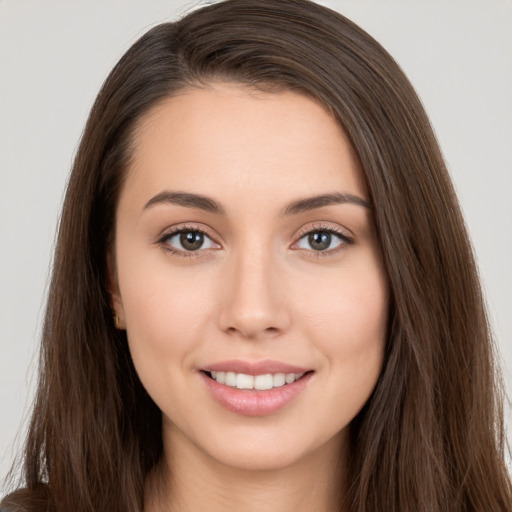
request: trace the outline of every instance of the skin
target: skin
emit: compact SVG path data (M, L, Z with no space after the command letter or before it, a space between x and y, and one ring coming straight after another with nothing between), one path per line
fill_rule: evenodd
M133 361L143 384L163 414L164 456L156 478L148 481L147 510L336 511L343 496L349 424L371 395L382 368L388 313L388 285L370 208L354 203L332 204L286 215L282 213L292 202L320 194L343 193L369 201L360 165L345 134L333 118L315 101L294 92L262 93L229 83L216 83L204 88L188 89L154 107L138 124L133 158L120 197L117 213L112 295L121 328L126 328ZM307 368L313 372L304 389L292 402L273 414L254 417L229 411L212 398L199 371L210 364L233 359L252 361L271 359ZM163 191L178 191L209 196L223 208L222 214L167 202L147 203ZM172 229L200 230L208 234L201 249L186 253ZM307 233L335 229L329 248L318 251L311 247Z

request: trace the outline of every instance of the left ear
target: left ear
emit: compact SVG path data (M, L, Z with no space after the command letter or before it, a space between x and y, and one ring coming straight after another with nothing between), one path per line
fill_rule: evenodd
M114 324L117 329L126 329L125 316L124 308L119 288L116 265L114 257L110 252L107 257L107 286L110 297Z

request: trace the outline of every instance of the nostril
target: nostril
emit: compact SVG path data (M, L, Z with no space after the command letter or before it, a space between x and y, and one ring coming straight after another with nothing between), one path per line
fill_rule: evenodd
M255 329L252 330L248 328L244 329L231 326L226 329L227 334L235 334L240 333L245 337L250 338L259 337L263 335L273 336L277 335L281 332L279 328L274 327L270 327L264 328L258 335L258 331Z

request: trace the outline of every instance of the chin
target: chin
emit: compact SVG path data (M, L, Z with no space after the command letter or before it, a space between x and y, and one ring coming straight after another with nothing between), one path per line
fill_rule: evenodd
M202 448L208 458L224 466L243 471L265 472L291 469L296 465L316 457L324 457L328 454L337 458L342 452L346 437L347 428L333 435L326 433L322 436L309 436L305 433L295 432L299 435L290 435L290 428L274 431L265 429L260 426L253 430L249 429L221 438L213 436L206 441Z

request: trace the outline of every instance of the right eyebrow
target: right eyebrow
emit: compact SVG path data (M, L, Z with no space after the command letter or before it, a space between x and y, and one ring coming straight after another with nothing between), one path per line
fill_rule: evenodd
M214 200L208 197L198 194L183 192L163 191L151 198L144 206L143 210L145 210L159 204L165 204L167 203L174 204L190 208L200 209L205 211L222 215L226 215L222 206Z
M293 202L286 207L283 212L283 215L294 215L315 209L336 204L354 204L368 209L372 209L372 205L367 201L361 197L352 194L344 193L327 193L301 199Z

